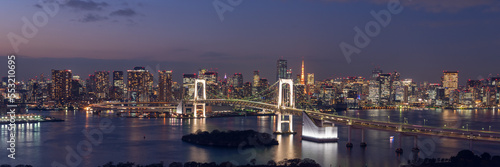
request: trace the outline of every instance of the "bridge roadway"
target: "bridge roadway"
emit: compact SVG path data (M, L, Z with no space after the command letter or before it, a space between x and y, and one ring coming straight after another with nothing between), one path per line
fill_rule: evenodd
M138 110L142 112L159 112L163 111L167 109L176 109L177 107L177 103L167 102L104 102L106 103L91 104L90 107L94 109L103 110L129 110L136 111ZM151 105L156 105L154 106L149 106ZM147 106L144 105L147 104Z
M416 136L420 135L441 137L468 140L490 142L500 142L500 132L488 131L470 130L454 128L425 126L391 122L378 121L342 116L314 111L290 108L281 109L281 112L290 113L295 115L302 114L304 111L314 118L329 121L338 124L351 126L355 128L362 128L386 131L401 133L405 135ZM254 107L265 108L277 111L277 107L276 105L258 102L242 100L211 99L204 101L208 103L218 103L229 104L229 103Z
M393 122L389 122L370 120L337 115L306 110L285 107L279 110L276 104L272 104L238 99L208 99L206 100L198 100L197 103L220 104L229 104L238 105L281 112L282 113L297 115L301 115L304 111L314 118L333 122L334 124L348 125L354 128L362 128L386 131L400 133L407 135L414 136L420 135L433 136L469 140L491 142L500 142L500 132L488 131L472 130L460 129L456 128L438 127L416 125ZM119 104L161 104L165 105L174 103L156 102L145 102L143 103L103 103L91 105L91 107L103 109L109 109L128 110L132 109L137 110L144 110L171 109L177 105L163 106L154 106L150 107L142 106L113 106ZM189 101L189 103L193 103L193 101Z

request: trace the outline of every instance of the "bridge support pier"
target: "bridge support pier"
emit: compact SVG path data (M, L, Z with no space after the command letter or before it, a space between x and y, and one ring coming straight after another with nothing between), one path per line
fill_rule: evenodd
M277 127L275 132L273 133L278 134L293 134L297 133L293 131L293 115L289 114L281 114L281 113L277 115ZM283 123L287 123L289 127L288 130L289 131L283 132L282 129L282 125ZM288 120L284 120L285 116L289 119Z
M351 148L353 147L353 145L351 141L351 129L352 129L350 125L348 127L348 142L346 143L346 147Z
M201 105L202 107L202 116L200 117L204 117L202 118L206 117L206 104L204 103L199 104L201 103L193 103L193 108L194 112L193 110L194 117L197 117L198 107L199 106Z
M413 153L417 153L421 150L418 148L418 136L414 136L414 148L413 146L412 150Z
M367 147L367 143L364 141L364 128L362 128L361 131L361 141L360 146L364 148Z
M398 155L403 153L402 144L402 133L399 133L399 146L395 151Z

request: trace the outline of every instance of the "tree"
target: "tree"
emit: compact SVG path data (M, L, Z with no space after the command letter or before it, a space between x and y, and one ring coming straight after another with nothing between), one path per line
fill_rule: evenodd
M268 166L276 166L277 165L275 161L273 160L269 160L267 163Z
M251 159L250 161L252 165L255 165L256 163L256 159L254 158L255 159Z
M168 166L171 167L183 167L183 164L180 162L173 162Z
M487 160L487 161L491 160L491 155L489 153L485 152L482 154L481 155L481 159L483 160Z
M218 166L223 167L236 167L236 165L235 165L230 162L226 161L227 162L223 162Z

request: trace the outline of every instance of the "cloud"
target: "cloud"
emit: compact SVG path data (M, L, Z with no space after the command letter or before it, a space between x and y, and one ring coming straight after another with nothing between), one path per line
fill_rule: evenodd
M128 17L132 17L136 15L138 15L136 14L138 13L133 10L129 8L125 9L122 9L114 11L110 13L110 16L119 16Z
M107 18L109 17L102 16L95 14L88 14L83 17L84 18L77 20L80 22L86 23L89 22L95 22L105 20L109 19Z
M108 6L109 6L109 4L105 2L95 2L91 0L86 1L84 0L69 0L64 6L70 7L75 9L78 10L95 11L99 11Z
M425 21L420 23L421 26L424 26L434 28L447 27L451 27L462 26L472 24L479 24L480 21L474 20L441 20L439 21Z

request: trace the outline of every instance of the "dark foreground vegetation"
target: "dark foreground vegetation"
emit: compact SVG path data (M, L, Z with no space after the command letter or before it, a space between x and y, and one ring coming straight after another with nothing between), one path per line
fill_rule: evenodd
M449 158L427 159L421 159L417 161L411 161L409 166L418 167L500 167L500 156L492 156L488 153L484 153L480 155L475 155L472 151L468 150L462 150L455 156Z
M224 131L214 130L211 132L198 130L196 133L185 135L182 138L183 141L195 144L210 146L227 147L248 147L267 146L278 145L278 140L274 139L272 135L267 133L260 133L252 130L238 131Z
M306 158L304 159L285 159L281 161L277 162L271 160L266 163L268 164L260 164L262 165L255 164L256 160L253 158L249 164L241 165L236 165L230 162L223 162L219 164L213 162L207 163L193 162L195 161L183 163L179 162L173 162L169 164L165 164L162 162L157 164L143 165L137 165L133 163L129 162L123 163L113 164L113 162L109 162L101 167L322 167L311 159Z

